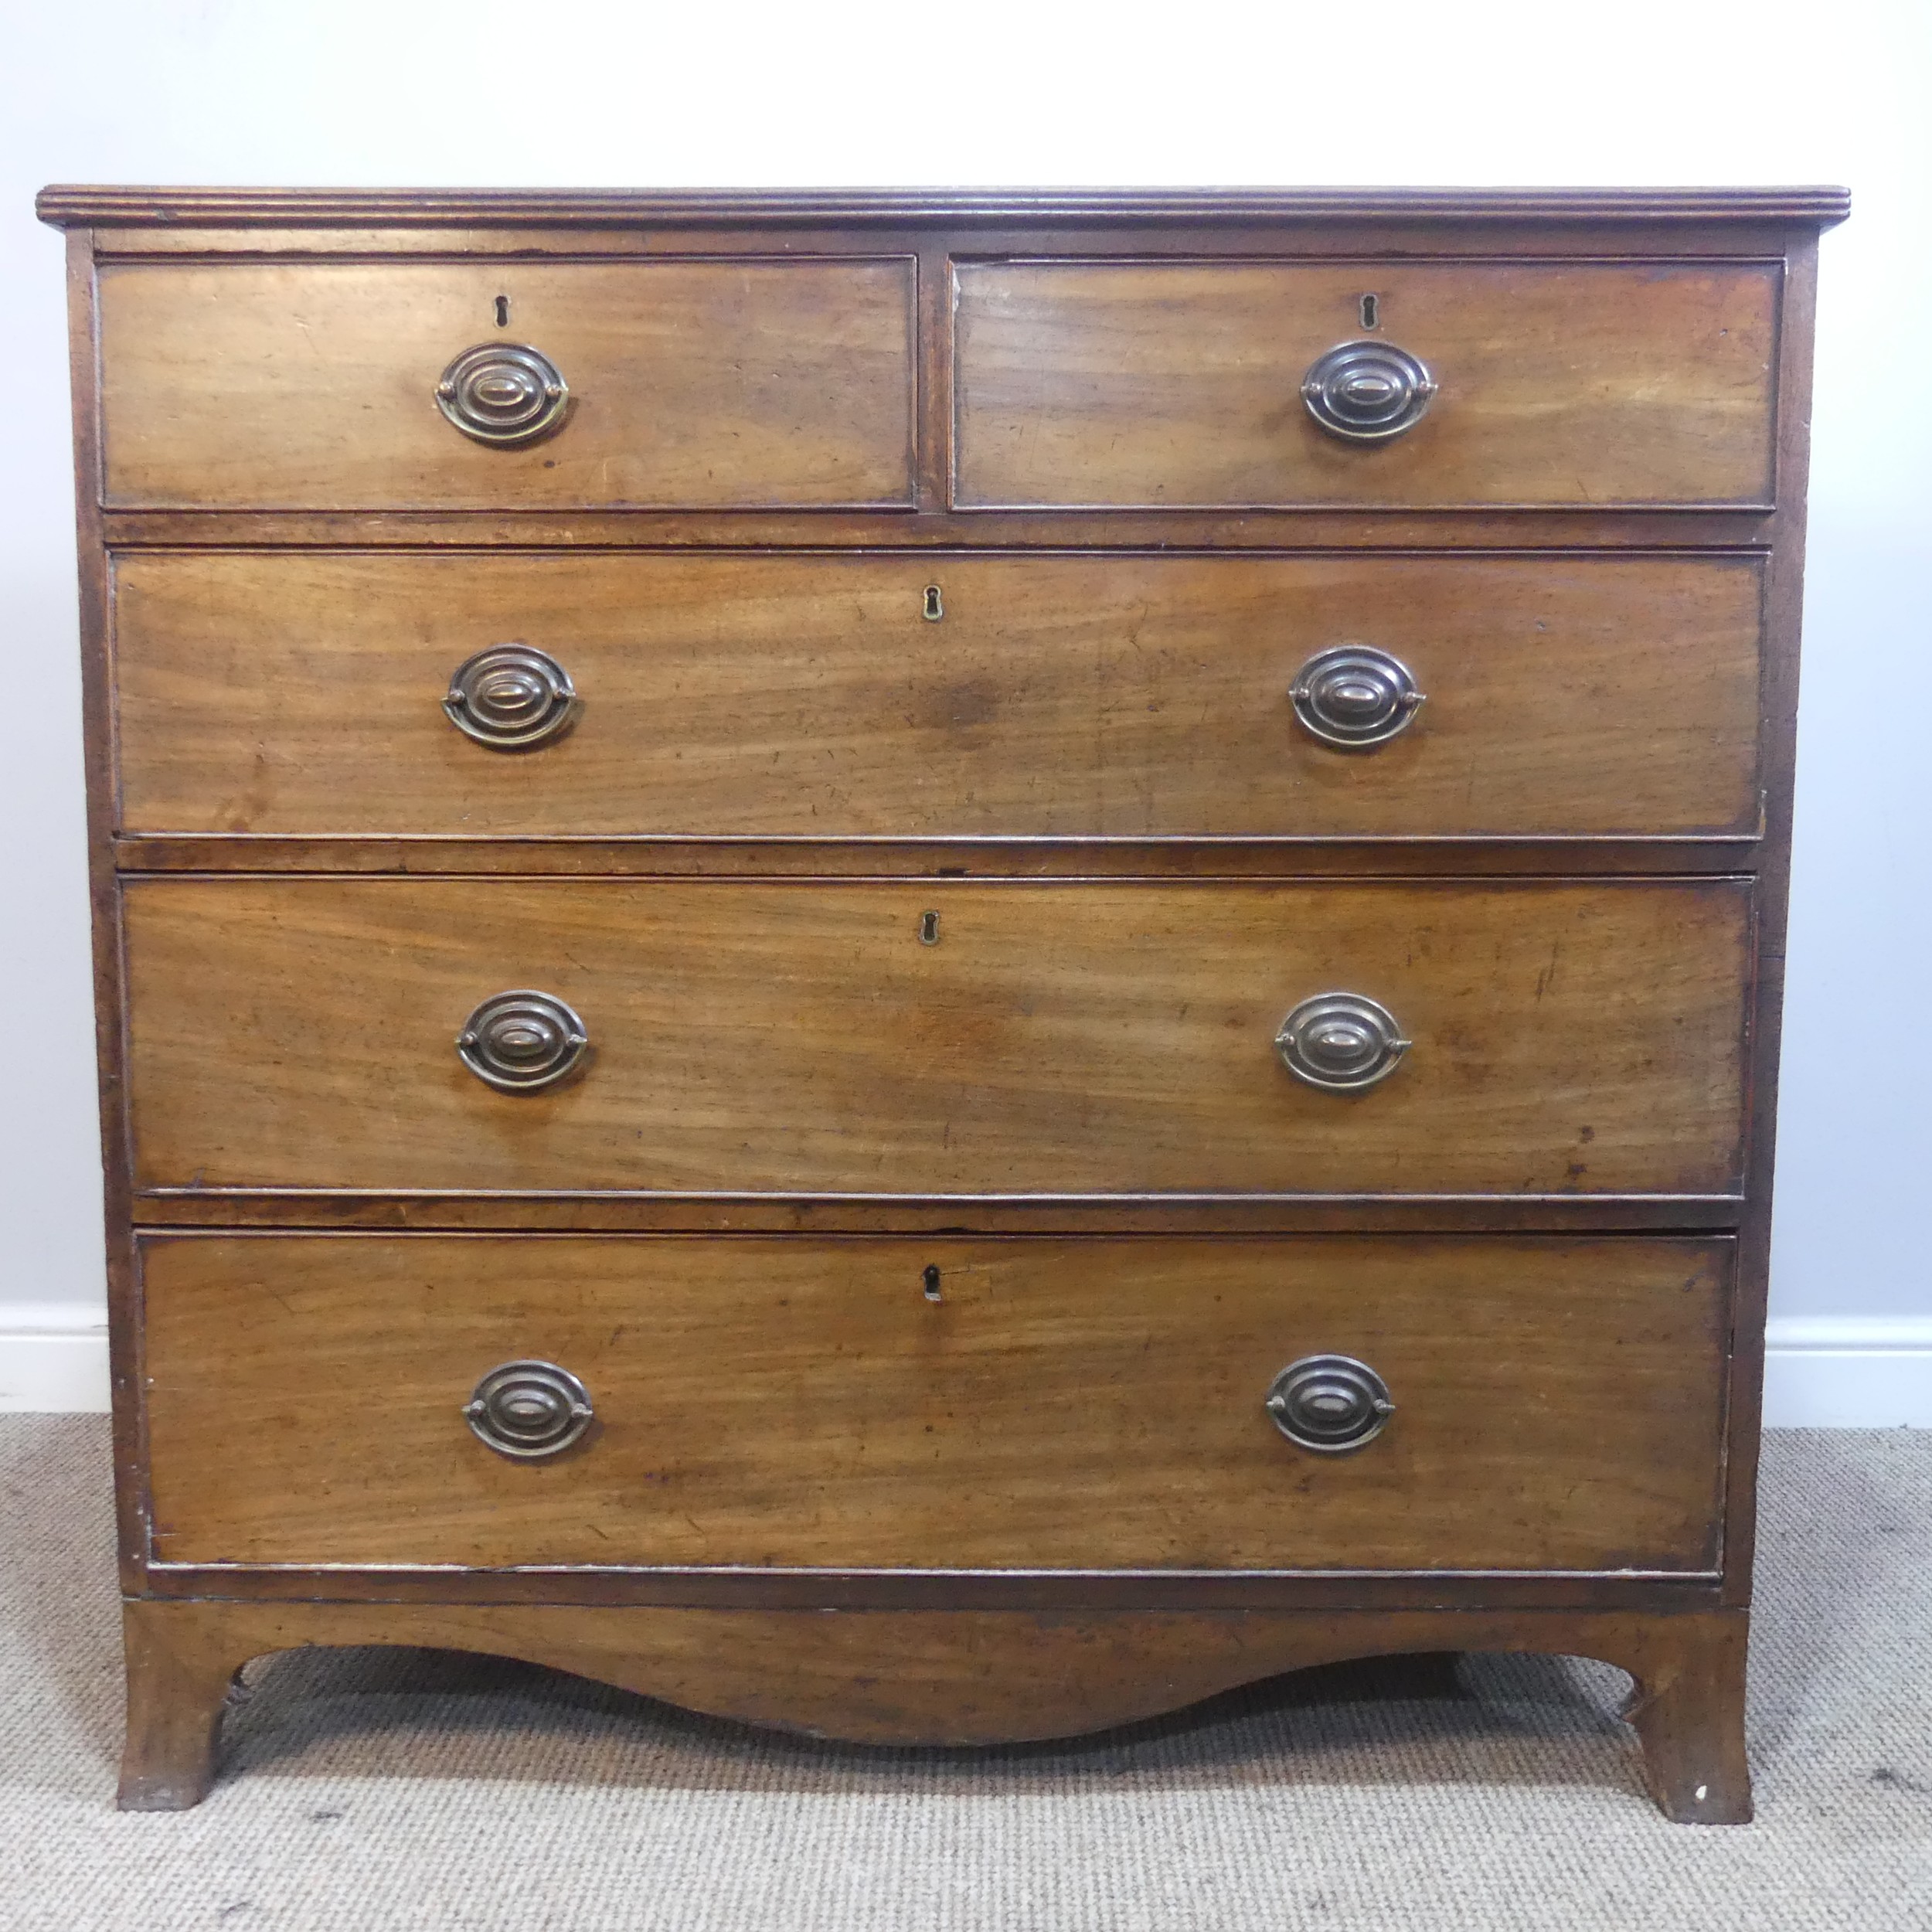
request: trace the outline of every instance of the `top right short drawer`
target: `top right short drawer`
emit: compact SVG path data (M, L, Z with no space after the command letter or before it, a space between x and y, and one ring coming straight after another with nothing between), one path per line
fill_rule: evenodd
M1117 262L1006 260L957 263L954 500L961 507L1442 509L1769 506L1773 498L1779 265L1758 262Z

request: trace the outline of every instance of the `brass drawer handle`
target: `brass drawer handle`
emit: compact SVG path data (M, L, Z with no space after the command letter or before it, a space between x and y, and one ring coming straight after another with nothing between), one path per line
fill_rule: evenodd
M566 1003L539 990L507 991L485 1001L472 1012L455 1043L464 1065L488 1085L504 1093L523 1094L543 1090L561 1083L578 1066L588 1046L587 1033L581 1019Z
M1315 360L1304 377L1301 393L1310 414L1324 430L1342 439L1359 442L1379 442L1403 434L1421 419L1438 386L1427 367L1417 358L1389 342L1354 340L1329 349Z
M1308 732L1325 743L1345 749L1370 749L1391 740L1408 728L1425 699L1409 668L1393 655L1375 646L1350 644L1332 647L1312 655L1298 671L1288 693L1298 720Z
M559 1454L582 1437L594 1417L587 1389L576 1376L554 1364L525 1359L502 1363L481 1377L462 1413L478 1438L502 1455L521 1460L535 1460Z
M1281 1371L1270 1386L1264 1405L1280 1433L1301 1447L1321 1453L1338 1454L1361 1447L1383 1431L1395 1408L1387 1385L1373 1369L1357 1359L1341 1355L1316 1355L1300 1359Z
M486 647L466 660L454 672L443 706L446 714L458 730L478 743L498 750L526 750L554 740L569 730L581 707L571 680L562 665L546 651L519 642Z
M1276 1037L1276 1047L1288 1070L1304 1082L1331 1091L1356 1091L1372 1086L1391 1074L1413 1043L1404 1037L1392 1012L1373 999L1353 993L1335 992L1315 995L1299 1003L1284 1019Z
M497 447L520 447L539 440L560 427L569 408L570 394L560 370L548 357L529 345L486 342L464 351L449 364L436 386L435 396L440 411L454 426L475 440Z

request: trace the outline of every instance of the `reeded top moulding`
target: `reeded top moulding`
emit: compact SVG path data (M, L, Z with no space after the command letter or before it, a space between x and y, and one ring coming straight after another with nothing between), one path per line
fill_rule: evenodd
M1045 219L1072 224L1144 220L1254 222L1414 219L1480 221L1788 220L1832 226L1849 213L1849 191L1832 186L1675 189L1330 189L876 190L594 190L183 188L53 185L36 199L39 219L55 226L464 226L479 224L692 226L755 224L937 222L1000 223Z

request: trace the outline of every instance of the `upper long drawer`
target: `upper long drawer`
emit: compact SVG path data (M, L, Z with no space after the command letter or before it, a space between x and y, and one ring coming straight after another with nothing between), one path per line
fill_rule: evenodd
M1780 271L1775 264L1359 263L1335 265L1012 261L961 264L956 273L956 498L963 506L1564 508L1768 504L1773 492L1774 379ZM1380 440L1357 440L1318 423L1302 389L1318 358L1351 341L1394 347L1413 358L1436 389L1416 383L1418 420ZM1339 413L1400 420L1403 374L1359 370L1366 380Z
M321 509L905 506L913 498L913 273L908 258L866 260L673 260L602 265L516 263L114 265L100 271L99 301L106 501L112 506ZM509 345L536 349L562 376L563 394L545 401L539 364L495 369L487 355L438 386L466 351ZM535 441L505 444L477 440L453 416L496 434L554 404L562 421Z
M1088 837L1749 835L1757 824L1760 580L1754 562L1729 557L903 557L316 554L132 554L117 566L115 617L122 825L131 832L312 835ZM577 709L531 712L513 662L493 725L481 690L461 730L444 709L453 672L507 640L546 654L570 680ZM1412 708L1396 692L1405 675L1426 701Z

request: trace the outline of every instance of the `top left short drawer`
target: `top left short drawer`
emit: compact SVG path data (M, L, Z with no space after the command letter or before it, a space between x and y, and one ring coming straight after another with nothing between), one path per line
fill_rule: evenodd
M913 265L910 257L654 260L616 263L128 263L104 267L98 290L104 501L112 509L350 510L906 507L913 500ZM559 417L527 440L514 439L547 410ZM546 396L549 365L565 393Z

